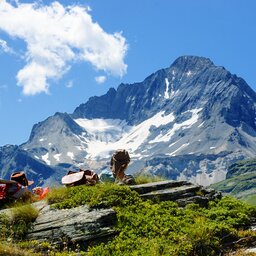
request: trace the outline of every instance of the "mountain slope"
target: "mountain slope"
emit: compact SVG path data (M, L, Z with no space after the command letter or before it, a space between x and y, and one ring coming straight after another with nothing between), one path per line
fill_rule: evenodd
M112 152L119 148L126 148L131 155L130 173L138 171L155 173L170 178L191 180L206 185L225 179L228 166L238 160L248 157L253 157L256 153L256 93L248 86L244 80L232 74L224 68L216 66L208 58L193 56L181 56L170 67L157 71L139 83L119 85L117 89L112 88L104 95L97 97L92 97L86 102L77 107L72 114L58 113L33 127L29 140L19 147L46 164L52 166L80 167L94 169L98 171L107 167Z
M255 194L256 190L256 158L248 159L241 161L239 161L231 165L228 169L227 175L227 179L223 181L217 183L211 186L218 190L249 202L250 203L256 205L256 198Z

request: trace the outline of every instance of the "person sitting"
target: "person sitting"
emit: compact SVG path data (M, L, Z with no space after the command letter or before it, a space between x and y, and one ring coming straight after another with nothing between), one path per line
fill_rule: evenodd
M112 155L110 163L110 168L115 179L115 182L119 184L125 184L130 185L135 184L135 181L132 175L129 175L125 174L126 169L127 169L130 162L130 157L128 151L127 151L124 149L119 149Z
M66 187L82 185L96 185L94 184L98 183L99 179L98 175L95 172L91 170L86 170L80 169L78 172L74 171L70 171L64 176L63 176L61 181L63 185L67 186Z
M32 194L33 193L28 190L28 186L32 185L34 181L28 181L24 172L20 171L21 172L14 172L11 176L10 180L6 180L0 179L0 207L5 205L7 203L11 203L17 200L27 201L28 200L32 200Z
M10 186L9 191L8 191L13 198L16 199L20 199L24 201L32 198L32 192L28 190L28 186L32 185L35 182L33 181L29 181L26 176L25 172L21 171L19 171L11 174L11 176L10 180L15 182L18 183L18 186L13 183L12 182L12 186Z

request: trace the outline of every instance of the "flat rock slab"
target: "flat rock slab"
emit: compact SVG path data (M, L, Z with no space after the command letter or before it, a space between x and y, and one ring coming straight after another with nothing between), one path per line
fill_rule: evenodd
M186 185L191 185L191 183L186 181L179 181L165 180L167 181L153 182L144 184L134 185L130 186L131 189L134 190L140 194L144 194L152 191L161 190L169 188L180 187Z
M190 203L197 203L203 206L207 205L208 201L213 200L217 198L221 198L221 193L216 191L212 189L208 189L199 185L196 185L186 181L179 181L167 180L165 181L155 182L137 185L130 186L131 189L139 193L142 199L149 199L157 202L162 201L168 201L168 200L177 202L180 206L184 206Z
M70 209L51 209L49 205L47 205L41 209L40 213L33 226L33 229L29 231L26 238L28 239L42 241L48 241L52 243L58 243L64 241L70 243L83 243L87 244L91 242L97 243L97 241L102 241L116 234L116 232L113 228L116 222L116 216L115 212L111 209L91 209L86 205L85 205Z
M178 200L176 199L187 197L187 195L193 195L200 190L200 186L194 185L184 185L180 187L168 188L160 190L158 190L143 194L141 194L141 197L144 199L152 199L156 198L156 199L161 201L172 200Z

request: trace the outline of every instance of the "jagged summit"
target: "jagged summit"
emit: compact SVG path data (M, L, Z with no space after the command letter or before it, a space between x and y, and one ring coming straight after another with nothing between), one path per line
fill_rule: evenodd
M177 58L170 67L179 67L183 69L184 70L186 70L198 68L206 68L214 65L212 61L208 58L196 56L185 55Z

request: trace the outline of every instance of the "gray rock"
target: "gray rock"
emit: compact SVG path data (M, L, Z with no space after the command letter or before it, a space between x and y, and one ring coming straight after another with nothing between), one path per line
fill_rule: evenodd
M166 181L156 182L138 185L129 186L131 189L136 191L140 194L141 198L145 200L149 199L157 202L162 201L166 201L170 200L178 203L179 206L184 206L190 203L196 203L202 206L206 206L209 201L222 198L222 196L220 192L197 185L190 183L186 181L172 181L168 180Z
M45 205L43 208L39 205L41 209L40 213L33 226L33 229L29 231L26 237L28 240L48 241L52 243L63 243L64 241L68 243L77 243L88 246L91 243L95 243L106 240L116 234L116 232L113 228L116 221L116 213L111 209L90 209L85 205L70 209L52 209L49 205Z

